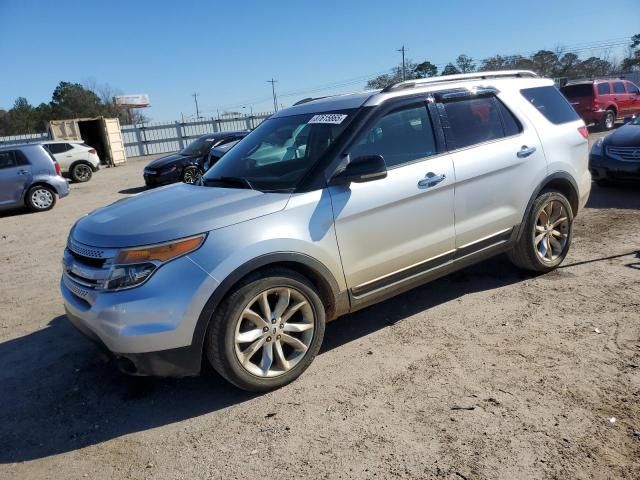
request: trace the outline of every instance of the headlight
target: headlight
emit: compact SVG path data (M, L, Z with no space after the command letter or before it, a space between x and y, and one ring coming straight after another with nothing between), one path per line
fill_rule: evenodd
M115 258L107 279L103 285L102 290L118 290L135 287L145 282L158 268L164 264L198 249L204 241L206 234L196 236L156 245L126 249L120 250Z
M592 154L600 155L602 151L603 139L604 138L599 138L593 145L591 150Z

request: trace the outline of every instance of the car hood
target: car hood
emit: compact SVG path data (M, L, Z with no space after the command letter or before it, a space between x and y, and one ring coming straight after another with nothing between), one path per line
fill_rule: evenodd
M265 193L249 189L221 188L182 184L176 184L142 193L116 202L108 206L96 210L79 220L73 228L73 240L92 246L106 248L116 248L145 245L164 242L217 229L280 211L285 207L290 197L290 193Z
M607 137L606 141L607 145L610 145L624 147L640 147L640 125L633 125L629 124L621 127Z
M145 168L154 169L159 169L168 166L177 162L180 162L191 158L193 157L181 155L176 153L177 154L172 154L167 156L156 159L149 163Z

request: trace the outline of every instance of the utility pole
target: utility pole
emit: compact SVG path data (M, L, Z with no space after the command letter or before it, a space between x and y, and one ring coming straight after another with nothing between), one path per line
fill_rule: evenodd
M406 75L405 56L405 46L403 45L400 50L399 48L397 51L402 53L402 80L405 81L406 79Z
M194 99L196 111L196 120L199 120L200 118L198 105L197 98L200 95L197 93L193 93L192 95Z
M277 98L276 92L275 89L275 83L277 83L277 80L275 80L272 78L271 80L267 80L267 83L271 83L272 85L272 90L274 106L274 111L276 112L278 111Z

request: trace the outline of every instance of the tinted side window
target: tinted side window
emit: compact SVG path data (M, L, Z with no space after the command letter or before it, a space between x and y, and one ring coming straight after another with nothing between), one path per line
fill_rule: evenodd
M350 153L352 158L363 155L383 155L388 168L430 156L436 154L436 146L431 122L425 105L406 107L390 113L377 120L373 126L366 131L365 135L352 149Z
M603 95L610 94L610 87L609 83L599 83L597 86L598 93L599 95Z
M70 149L71 148L68 144L60 143L51 143L53 144L48 144L46 145L49 151L53 154L57 154L62 153Z
M547 86L543 87L536 87L523 89L519 92L541 113L551 122L555 124L561 124L579 120L579 116L563 95L553 86Z
M455 148L462 148L519 133L521 126L506 107L494 97L484 98L466 99L445 103L444 107L453 137ZM505 127L510 131L507 135Z
M17 166L16 156L14 151L4 151L0 153L0 169L11 168Z
M626 93L625 91L624 84L621 82L614 82L613 85L613 89L614 93L618 94L622 94Z
M634 84L630 82L627 82L626 84L627 88L627 92L631 94L640 94L640 89Z

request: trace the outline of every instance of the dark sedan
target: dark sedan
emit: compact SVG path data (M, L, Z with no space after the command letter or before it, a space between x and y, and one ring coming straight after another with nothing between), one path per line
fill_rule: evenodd
M204 164L208 159L211 150L231 142L236 142L247 135L248 131L236 131L234 132L217 132L201 136L192 141L187 147L177 153L162 157L151 162L146 166L143 172L145 183L148 187L153 187L177 182L196 183L206 169Z
M598 185L605 186L612 183L640 181L640 117L636 117L613 133L597 141L593 146L590 154L589 167L593 178Z

